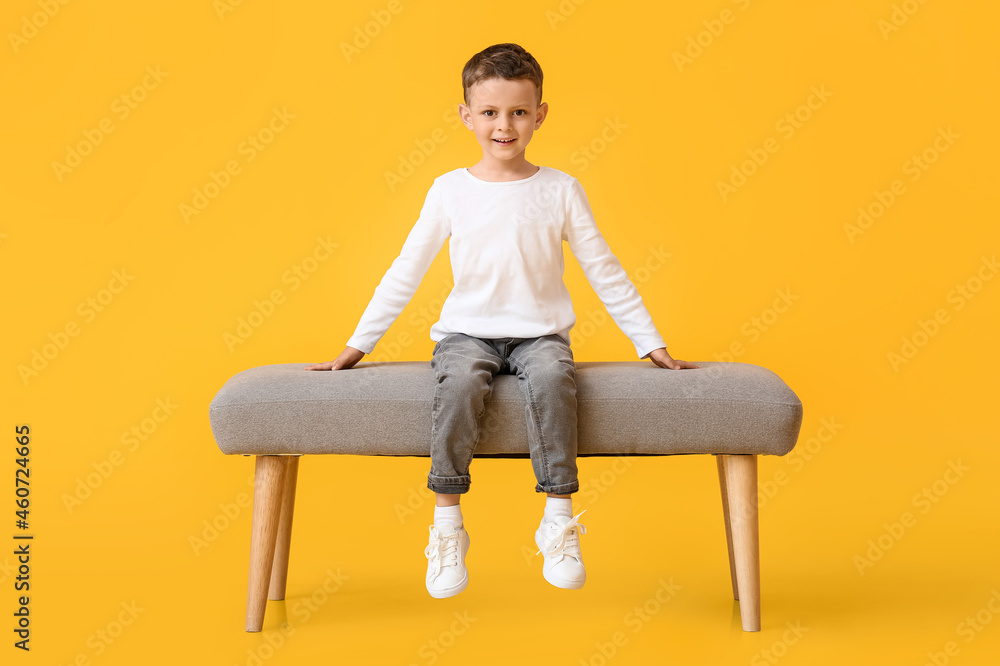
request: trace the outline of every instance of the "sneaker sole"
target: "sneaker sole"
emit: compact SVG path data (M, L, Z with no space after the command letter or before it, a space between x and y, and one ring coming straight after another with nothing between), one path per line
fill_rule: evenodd
M543 572L543 576L547 582L560 589L572 589L570 590L581 589L584 585L585 581L566 581L562 579L554 580Z
M448 598L457 595L466 589L469 581L468 576L466 576L460 583L455 586L441 590L437 590L429 588L427 589L431 597L438 599Z

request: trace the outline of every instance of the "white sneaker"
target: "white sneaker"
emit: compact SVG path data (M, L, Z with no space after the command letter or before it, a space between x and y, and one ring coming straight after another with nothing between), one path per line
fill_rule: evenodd
M551 520L543 518L535 534L535 542L540 548L536 555L544 552L543 577L554 586L565 589L580 589L584 584L587 577L581 554L578 533L586 534L586 527L577 522L584 511L572 518L558 516Z
M429 542L425 550L428 563L426 578L426 588L433 598L446 598L457 595L468 586L468 574L465 564L465 558L470 545L470 539L464 527L456 527L448 522L439 526L431 525L429 529Z

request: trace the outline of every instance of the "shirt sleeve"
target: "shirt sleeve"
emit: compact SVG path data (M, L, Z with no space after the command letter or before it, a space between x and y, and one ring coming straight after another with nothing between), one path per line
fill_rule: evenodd
M418 219L411 230L398 256L382 278L347 345L369 354L412 298L424 276L450 234L450 224L444 212L439 181L436 179L428 191Z
M640 358L645 359L651 351L666 346L636 288L598 229L583 186L574 177L569 195L566 225L563 234L589 282L618 326L633 343Z

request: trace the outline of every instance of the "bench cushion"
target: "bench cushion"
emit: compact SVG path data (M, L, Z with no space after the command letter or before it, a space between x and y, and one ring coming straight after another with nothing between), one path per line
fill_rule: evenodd
M625 455L736 454L786 455L795 446L802 420L802 404L796 395L773 371L747 363L697 362L700 368L670 371L645 362L576 362L578 410L578 456ZM429 456L431 404L435 381L429 362L360 363L346 371L305 371L303 363L259 366L240 372L227 381L210 404L210 424L217 443L224 454L329 454ZM524 398L515 375L497 374L481 423L481 437L474 457L529 458Z

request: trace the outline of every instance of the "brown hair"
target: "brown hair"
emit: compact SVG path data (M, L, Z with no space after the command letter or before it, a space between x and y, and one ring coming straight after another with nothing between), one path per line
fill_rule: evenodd
M539 105L541 103L543 74L540 66L533 56L520 46L513 43L503 43L490 46L473 56L465 65L462 76L464 101L468 105L470 88L481 79L500 78L511 80L526 79L533 81L537 89Z

